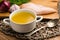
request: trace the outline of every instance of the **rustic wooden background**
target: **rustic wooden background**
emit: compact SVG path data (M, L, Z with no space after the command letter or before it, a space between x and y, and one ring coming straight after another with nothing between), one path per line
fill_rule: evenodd
M37 4L42 5L53 8L57 10L58 10L57 6L58 2L58 0L31 0L32 2ZM40 15L43 16L44 18L53 19L59 18L58 12L56 13L54 13L46 15Z
M57 11L57 6L58 0L30 0L35 3L44 5L50 7L55 8ZM14 37L3 34L5 33L0 32L0 40L19 40ZM47 16L51 18L52 17L49 15L53 15L52 16L55 15L53 16L57 18L58 18L58 14L56 13L54 14L47 15L43 15L44 17L48 17ZM56 37L48 39L49 40L60 40L60 36L56 36ZM0 13L0 17L4 16L3 17L9 16L9 13L3 13L5 14Z
M58 0L31 0L31 2L41 5L42 5L53 8L57 10L58 10L57 7ZM59 18L58 11L57 13L53 13L46 15L40 15L43 16L44 18L53 19ZM4 13L0 13L0 17L7 17L11 14L8 12Z

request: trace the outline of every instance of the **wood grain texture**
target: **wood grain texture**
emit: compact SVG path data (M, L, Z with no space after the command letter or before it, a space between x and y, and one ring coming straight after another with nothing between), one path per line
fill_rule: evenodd
M57 3L55 2L53 3L52 1L58 1L56 0L30 0L33 2L37 4L41 4L47 6L54 8L57 10ZM0 40L19 40L14 37L3 34L5 33L0 32ZM60 40L60 36L56 36L56 37L48 39L49 40ZM9 13L0 13L0 17L3 16L9 16ZM51 15L53 15L49 17L52 17L54 15L55 18L58 14L55 13L55 15L53 14L49 14ZM43 15L44 16L46 17L49 16L48 14L47 16Z
M7 17L11 14L8 12L4 13L0 13L0 17Z
M57 6L58 0L31 0L32 2L37 4L49 7L56 9L58 11L58 8L57 9L58 4ZM58 12L56 12L58 13L54 13L46 15L40 15L43 16L45 18L52 19L56 19L57 18L58 20L59 16Z
M58 0L31 0L32 3L33 1L33 3L42 5L53 8L57 10L58 10L57 7ZM59 17L58 12L56 13L54 13L46 15L40 15L43 16L44 18L51 19L56 19L57 18L58 20ZM0 13L0 17L9 17L10 13L6 12L8 13Z
M19 40L11 36L5 35L4 33L0 32L0 40Z

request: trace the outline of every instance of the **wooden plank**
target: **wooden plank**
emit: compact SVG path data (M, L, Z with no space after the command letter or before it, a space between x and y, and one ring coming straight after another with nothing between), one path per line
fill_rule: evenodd
M57 7L58 0L37 0L39 1L35 0L31 0L31 2L42 5L53 8L57 10L58 10ZM57 18L58 20L59 16L58 13L51 13L53 14L45 15L40 15L43 16L45 18L52 19L56 19ZM0 17L7 17L11 14L7 12L8 13L0 13Z
M57 6L58 0L37 0L39 1L35 0L31 0L32 2L37 4L42 5L53 8L57 10L58 11L58 10ZM52 13L47 15L40 15L47 19L59 19L59 15L58 12L56 13Z
M0 17L7 17L11 14L8 12L4 13L0 13Z

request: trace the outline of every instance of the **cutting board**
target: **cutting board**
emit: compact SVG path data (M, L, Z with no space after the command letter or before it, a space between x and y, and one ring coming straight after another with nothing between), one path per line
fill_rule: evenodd
M57 10L58 10L57 7L58 0L31 0L31 2L41 5L53 8ZM43 16L43 18L50 19L58 19L59 17L58 11L57 13L53 13L45 15L40 15L38 16ZM9 17L10 13L8 12L4 13L0 13L0 17Z
M58 0L31 0L32 2L37 4L49 7L56 9L58 11L58 10L57 5L58 7L57 3L58 5ZM58 19L59 17L59 16L58 12L56 13L53 13L45 15L40 15L47 19Z

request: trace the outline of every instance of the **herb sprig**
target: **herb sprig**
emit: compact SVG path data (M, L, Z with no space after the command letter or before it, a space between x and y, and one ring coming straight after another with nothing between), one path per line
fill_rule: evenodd
M21 4L29 2L31 0L10 0L10 3L13 4L21 5Z
M3 1L1 0L0 0L1 3Z

